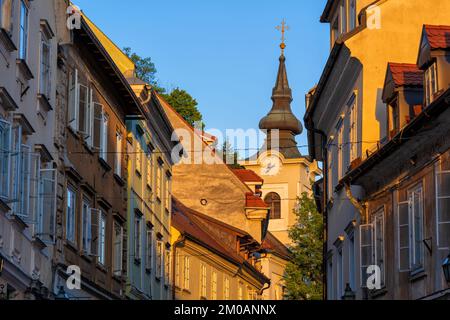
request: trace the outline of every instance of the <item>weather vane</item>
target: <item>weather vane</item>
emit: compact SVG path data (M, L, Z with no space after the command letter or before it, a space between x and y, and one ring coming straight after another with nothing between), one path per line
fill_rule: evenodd
M286 25L286 23L285 19L283 19L281 25L276 27L277 30L281 32L282 36L281 38L282 44L281 42L280 47L281 49L283 55L284 53L284 49L286 48L285 39L285 32L290 30L288 29L290 29L288 25Z

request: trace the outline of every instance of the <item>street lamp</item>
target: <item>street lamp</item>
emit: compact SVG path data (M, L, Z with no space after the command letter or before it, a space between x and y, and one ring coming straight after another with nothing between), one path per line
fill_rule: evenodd
M448 284L449 282L450 284L450 253L449 256L444 260L443 265L442 265L445 278Z
M342 300L355 300L356 298L355 292L352 290L349 283L347 283L344 293L343 297L342 295Z

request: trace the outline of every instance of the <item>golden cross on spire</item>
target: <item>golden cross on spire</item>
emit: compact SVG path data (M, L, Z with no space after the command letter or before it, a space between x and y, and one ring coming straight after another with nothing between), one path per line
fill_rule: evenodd
M281 51L283 56L284 52L285 47L286 49L285 38L285 32L289 30L290 29L288 25L286 25L286 23L285 19L283 19L281 25L276 27L277 30L280 31L282 35L281 40L282 41L280 45Z

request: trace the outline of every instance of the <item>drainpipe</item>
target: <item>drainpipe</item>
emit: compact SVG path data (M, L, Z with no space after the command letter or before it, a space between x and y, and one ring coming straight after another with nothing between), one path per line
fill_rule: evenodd
M327 168L328 164L328 152L326 142L327 144L327 135L321 130L315 128L314 123L311 118L308 119L311 121L305 121L305 125L306 129L311 131L315 134L319 134L322 138L322 144L321 148L322 152L323 166L322 170L323 174L323 206L322 210L323 218L323 259L322 270L323 278L322 276L323 286L323 300L327 300L327 265L325 260L327 253L328 230L327 207L327 203L328 195L327 191L328 183L328 172Z
M358 211L360 216L361 221L361 225L367 221L366 210L366 205L361 201L354 197L351 191L351 186L349 182L345 182L345 188L346 194L348 198L352 204Z
M172 290L172 300L175 300L176 298L176 263L177 263L176 259L177 255L176 253L179 246L182 247L184 244L185 240L185 236L183 234L177 241L176 240L172 246L173 248L172 264L173 268L172 269L172 277L173 281Z

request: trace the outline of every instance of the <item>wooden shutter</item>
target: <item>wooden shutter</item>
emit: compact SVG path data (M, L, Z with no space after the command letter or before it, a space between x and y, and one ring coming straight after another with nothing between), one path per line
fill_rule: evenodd
M373 241L373 224L360 225L360 255L361 277L361 285L363 288L366 287L367 279L367 268L374 264Z
M100 150L101 144L102 135L103 121L103 107L102 105L97 103L93 103L92 111L93 113L93 135L92 140L93 138L93 145L94 149L99 150Z

